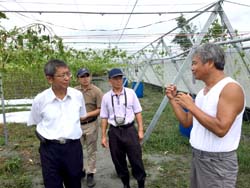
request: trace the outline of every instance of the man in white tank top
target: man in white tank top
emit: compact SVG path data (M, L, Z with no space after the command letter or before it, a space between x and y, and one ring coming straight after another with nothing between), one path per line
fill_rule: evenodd
M205 82L205 87L198 93L194 102L192 97L188 94L177 92L176 86L172 84L166 88L166 94L178 120L185 127L193 126L190 137L190 143L192 147L193 156L191 170L191 179L190 188L208 188L212 187L235 188L238 170L238 164L236 150L239 144L241 132L243 115L245 107L245 96L244 91L240 84L231 78L226 76L224 72L225 56L223 49L214 44L208 43L197 48L193 54L192 61L192 72L195 79ZM189 111L185 112L183 108Z

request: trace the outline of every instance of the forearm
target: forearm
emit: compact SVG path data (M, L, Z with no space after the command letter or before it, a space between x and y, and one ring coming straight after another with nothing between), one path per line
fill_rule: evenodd
M82 119L79 120L83 121L88 118L92 117L96 117L99 116L100 112L100 108L97 109L89 112L87 112L86 116L80 118Z
M108 148L108 144L107 139L106 132L108 124L108 119L102 119L101 122L101 126L102 132L101 130L102 134L101 141L103 147Z
M108 123L107 119L102 119L101 122L101 129L102 137L106 137L106 132Z
M177 103L174 98L170 100L169 99L170 105L171 105L176 117L181 124L185 127L189 127L192 123L192 115L189 113L184 111L184 109L178 104Z
M94 117L99 116L100 112L100 108L96 108L98 109L91 111L87 113L87 117Z
M143 131L144 130L143 126L143 122L142 115L141 113L137 113L135 116L136 116L136 120L138 128L138 131Z
M197 107L195 108L191 108L190 110L193 115L202 126L212 132L219 137L223 137L228 131L232 123L232 122L229 123L228 121L224 122L221 118L214 117L207 114L198 108ZM229 117L226 119L230 119Z
M138 127L138 137L140 142L143 140L144 136L143 123L142 114L141 113L137 113L136 115L136 119Z

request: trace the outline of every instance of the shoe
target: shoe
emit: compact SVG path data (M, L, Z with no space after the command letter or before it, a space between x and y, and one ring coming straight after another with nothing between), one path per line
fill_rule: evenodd
M125 176L121 178L121 180L124 186L123 188L130 188L129 178L130 180L129 176Z
M130 188L130 185L124 185L124 187L122 188Z
M82 170L81 174L81 178L85 178L86 174L85 170Z
M96 183L94 179L94 174L92 173L88 174L87 175L87 186L89 187L93 187L97 184Z
M138 188L144 188L145 186L145 180L142 180L138 181Z

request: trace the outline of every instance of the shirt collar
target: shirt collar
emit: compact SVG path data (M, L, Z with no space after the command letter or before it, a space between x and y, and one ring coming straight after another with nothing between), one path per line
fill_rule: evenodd
M51 101L57 100L57 98L55 94L52 89L52 87L50 87L49 90L48 95L48 99ZM67 92L65 97L63 98L69 98L67 97L72 98L72 94L71 89L70 91L68 87L67 89Z
M115 94L113 90L111 90L111 95L113 96L117 95L116 92ZM124 88L125 90L124 86L120 94L120 95L124 95Z
M81 90L84 91L91 90L92 88L92 84L89 84L87 88L82 88L84 87L80 86Z

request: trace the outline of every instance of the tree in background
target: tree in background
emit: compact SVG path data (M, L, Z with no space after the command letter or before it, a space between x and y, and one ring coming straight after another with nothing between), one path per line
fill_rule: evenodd
M62 38L55 35L52 29L45 25L36 23L20 28L15 27L7 31L0 23L0 71L3 77L4 94L10 98L16 98L17 93L19 98L34 96L34 94L42 90L47 87L47 82L44 81L43 76L44 78L43 68L44 64L50 59L58 58L63 60L68 63L74 76L79 67L87 67L92 72L94 76L101 76L106 75L107 71L113 67L122 67L126 65L120 63L127 59L127 52L117 48L111 48L98 50L94 50L89 48L79 50L65 46ZM4 13L0 13L0 19L7 19ZM72 82L73 86L77 79L73 77ZM23 89L28 88L30 89Z
M195 32L197 31L197 27L191 23L190 23L181 15L180 17L176 18L177 24L177 25L180 29L180 31L175 37L172 41L174 43L179 44L182 50L185 51L192 47L193 42L195 42ZM225 41L229 39L230 38L227 28L218 20L220 19L216 19L210 26L207 33L206 33L202 41L202 43L211 42ZM238 33L236 29L234 32L235 32L236 36L239 35L236 33Z
M52 29L47 26L42 24L35 23L29 25L25 27L19 28L15 27L8 31L0 26L0 70L20 69L30 71L34 68L40 69L41 66L50 59L55 58L62 59L68 63L73 71L77 70L81 67L88 67L94 75L102 75L106 73L108 68L109 69L114 66L118 66L116 64L126 59L127 59L127 52L117 48L111 48L100 50L95 50L88 48L81 50L77 50L73 48L70 48L64 45L63 39L55 35ZM0 12L0 20L6 18L5 14Z
M185 51L189 49L192 45L194 41L194 33L195 33L197 29L196 26L193 26L192 23L188 23L188 22L183 15L182 13L181 16L177 18L176 19L178 28L180 29L179 33L177 34L176 35L172 41L172 43L174 43L179 44L182 50Z
M0 12L0 19L3 19L1 18L6 19L7 19L6 15L4 13Z
M209 28L207 33L204 37L202 41L202 43L210 42L214 42L223 41L227 40L227 33L226 33L227 31L225 27L224 27L220 24L218 19L217 19L211 24L210 28Z

